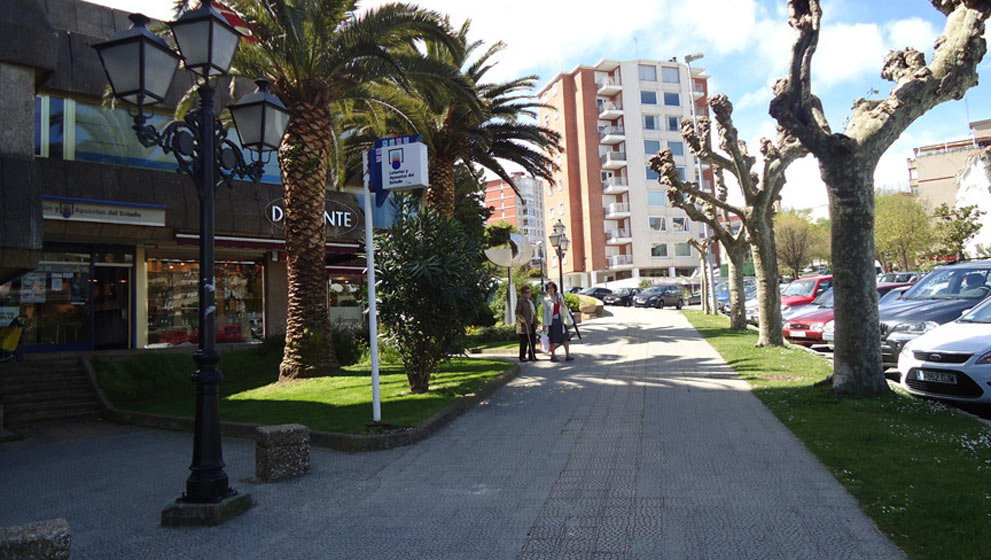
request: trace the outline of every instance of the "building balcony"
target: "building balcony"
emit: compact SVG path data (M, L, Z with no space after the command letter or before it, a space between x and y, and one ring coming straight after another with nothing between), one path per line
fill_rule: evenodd
M627 166L627 157L625 152L611 151L605 153L600 156L601 164L601 168L609 170L614 170Z
M697 99L705 96L706 92L704 87L699 84L695 84L692 90L693 98Z
M624 178L611 178L602 182L603 190L603 194L612 195L618 195L629 191L628 181Z
M608 266L610 270L633 268L633 259L632 255L614 255L607 258Z
M621 229L611 230L605 232L606 242L607 245L623 245L632 243L632 237L629 230Z
M610 126L608 127L603 127L599 132L600 140L600 144L608 145L617 144L625 141L625 131L623 126Z
M630 205L627 203L612 203L604 208L604 219L624 219L630 217Z
M601 78L596 81L597 87L597 95L612 96L622 91L622 86L616 79L610 78Z
M613 120L623 116L623 112L621 103L615 102L604 102L598 105L599 113L598 118L602 120Z

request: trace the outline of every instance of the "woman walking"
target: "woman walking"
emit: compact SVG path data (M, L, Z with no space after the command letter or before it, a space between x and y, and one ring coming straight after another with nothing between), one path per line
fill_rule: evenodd
M558 362L555 352L557 345L563 345L565 350L565 361L574 360L570 355L570 334L569 327L574 324L563 297L554 282L548 282L545 289L547 294L543 302L543 324L548 332L550 353L552 362Z
M521 295L517 302L515 310L516 324L516 331L519 336L520 345L519 350L519 359L521 362L528 361L538 361L535 355L534 342L536 337L537 321L536 310L531 296L532 290L529 285L524 285L521 289Z

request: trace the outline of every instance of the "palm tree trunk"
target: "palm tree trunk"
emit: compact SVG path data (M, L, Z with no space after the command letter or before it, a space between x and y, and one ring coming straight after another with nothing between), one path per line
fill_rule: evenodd
M443 154L435 154L430 160L428 169L430 186L427 192L426 199L427 205L434 208L446 217L454 217L455 201L455 186L454 159Z
M289 107L292 116L279 150L279 161L284 186L285 234L288 264L288 310L284 356L280 368L280 380L330 375L338 369L328 323L326 266L326 231L324 221L326 191L331 118L326 106L318 103L299 102Z

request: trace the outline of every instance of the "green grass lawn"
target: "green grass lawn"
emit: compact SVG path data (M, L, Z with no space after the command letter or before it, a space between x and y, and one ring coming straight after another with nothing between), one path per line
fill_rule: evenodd
M682 312L738 373L750 383L755 394L819 459L859 501L862 508L891 539L913 559L991 559L991 428L940 403L918 399L898 390L877 398L836 397L828 387L812 387L831 373L831 364L826 359L797 349L778 348L756 349L757 333L730 331L728 317L705 315L698 311Z
M520 346L518 341L490 341L484 342L473 343L470 347L472 349L516 349Z
M262 424L300 423L319 431L347 433L370 433L377 430L365 426L371 419L371 386L370 365L347 366L336 376L301 380L289 383L275 383L280 355L252 349L224 353L220 366L226 378L221 385L220 415L222 420ZM114 404L123 409L158 414L193 417L195 386L188 380L194 364L189 356L151 355L135 357L123 362L98 362L94 364L100 384ZM410 427L418 425L459 398L472 392L491 379L505 372L511 365L505 361L456 358L439 368L432 378L428 394L411 394L402 365L383 364L379 369L383 420L393 427Z

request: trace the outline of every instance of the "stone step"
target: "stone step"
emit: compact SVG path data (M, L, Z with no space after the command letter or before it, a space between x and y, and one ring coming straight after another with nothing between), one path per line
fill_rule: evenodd
M54 384L73 381L82 380L88 381L88 376L84 369L80 368L79 369L55 371L47 370L39 370L28 372L12 372L0 371L0 386L4 387L17 385L27 383L50 383Z
M31 390L22 390L15 392L6 392L0 399L5 404L9 406L15 403L47 403L82 400L95 400L94 393L87 383L86 385L69 387L63 386L48 386Z
M22 409L14 404L14 410L10 410L11 406L5 406L4 418L5 426L15 428L40 423L46 423L84 419L94 419L100 416L100 408L94 401L66 404L58 408L40 408L29 407Z

